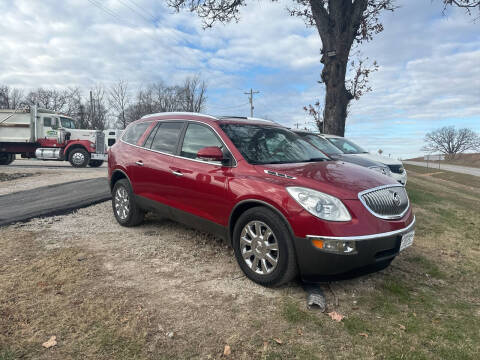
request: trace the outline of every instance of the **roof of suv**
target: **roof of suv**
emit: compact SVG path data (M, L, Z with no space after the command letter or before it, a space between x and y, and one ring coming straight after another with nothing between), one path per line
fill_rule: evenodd
M214 116L205 114L190 112L163 112L159 113L156 113L145 115L139 120L144 120L159 117L165 117L180 116L183 118L187 117L209 119L207 120L222 122L235 123L266 124L274 125L279 126L284 126L271 120L250 117L232 116Z

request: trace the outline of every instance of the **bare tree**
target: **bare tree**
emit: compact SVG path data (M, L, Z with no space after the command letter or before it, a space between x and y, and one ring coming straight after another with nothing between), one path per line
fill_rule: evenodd
M190 112L202 112L205 106L206 100L206 91L207 87L205 81L202 81L198 75L193 77L187 77L185 81L181 90L182 95L183 99L183 110Z
M314 105L310 104L308 106L304 106L303 109L314 121L317 129L322 133L324 132L323 110L322 109L320 103L320 101L315 101Z
M6 85L0 85L0 109L15 109L26 106L23 90L16 88L11 88Z
M346 78L350 54L353 45L372 40L373 36L384 30L379 20L380 13L384 11L392 11L396 8L393 0L292 0L292 5L288 10L290 15L303 18L308 26L315 26L322 40L321 61L324 65L321 75L321 81L326 87L326 92L324 110L325 132L344 136L344 132L348 106L351 100L357 98L367 90L366 81L371 71L366 71L365 63L362 63L353 85L358 85L347 87ZM168 0L169 5L173 7L178 11L183 8L196 13L202 18L205 27L210 27L216 22L226 23L232 20L239 21L239 9L247 5L247 0Z
M460 129L457 130L454 126L446 126L433 131L426 134L424 140L426 143L422 150L426 152L439 152L446 155L447 159L454 159L457 154L470 150L476 150L480 149L480 136L470 129L466 128Z
M444 12L446 11L447 7L451 6L454 7L464 8L466 12L470 15L472 9L477 8L480 12L480 0L442 0L444 4Z
M206 96L207 86L205 82L201 80L199 76L195 76L191 78L186 78L182 85L167 86L162 82L155 83L139 90L132 104L125 109L125 116L127 124L138 119L144 115L159 112L184 111L189 112L200 112L204 110L207 98Z
M109 90L109 103L114 112L120 126L119 127L123 129L127 126L127 122L125 112L130 102L130 98L128 88L128 81L120 80L112 85Z
M40 107L55 111L61 112L67 104L68 92L67 90L47 89L43 88L39 88L36 90L32 91L27 95L26 100L27 103L36 105Z

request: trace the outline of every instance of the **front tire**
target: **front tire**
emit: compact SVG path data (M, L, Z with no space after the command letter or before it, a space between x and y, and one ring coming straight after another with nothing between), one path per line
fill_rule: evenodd
M69 154L69 161L73 167L80 168L86 167L89 164L90 160L90 155L85 149L81 148L78 148L71 150Z
M102 166L104 162L103 160L90 160L89 165L91 167L96 168Z
M128 227L136 226L142 223L144 219L145 212L136 205L134 198L134 194L129 182L125 179L121 179L115 183L112 193L112 204L113 212L118 223L123 226Z
M235 224L233 235L233 245L236 258L240 267L247 277L259 284L265 286L279 286L292 280L297 275L297 267L295 253L291 234L288 227L280 216L270 209L263 207L256 207L248 210L243 213Z
M7 153L0 153L0 165L10 165L15 159L15 154Z

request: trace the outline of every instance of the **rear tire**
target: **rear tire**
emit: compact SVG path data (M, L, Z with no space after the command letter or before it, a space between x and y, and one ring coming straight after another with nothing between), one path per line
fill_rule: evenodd
M114 215L118 223L123 226L128 227L136 226L142 223L144 219L145 211L138 207L134 199L134 194L129 182L125 179L120 179L115 184L112 193L112 207Z
M254 207L244 212L235 224L233 235L233 247L238 264L247 277L259 284L265 286L279 286L293 280L297 273L297 269L296 258L291 234L287 225L283 219L273 211L265 207Z
M16 157L15 154L7 153L0 153L0 165L9 165L14 161Z
M89 166L94 168L102 166L104 162L103 160L90 160L89 165Z
M89 164L90 160L90 155L85 149L81 148L78 148L71 150L68 157L69 161L73 167L80 168L86 167Z

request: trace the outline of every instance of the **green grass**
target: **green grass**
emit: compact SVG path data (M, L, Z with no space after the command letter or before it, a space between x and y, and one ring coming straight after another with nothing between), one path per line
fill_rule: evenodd
M424 272L435 278L442 279L446 278L446 274L440 270L437 264L425 257L421 255L415 255L415 256L407 258L405 259L409 262L416 266L420 266Z
M2 349L1 345L0 348L0 360L12 360L16 359L16 357L15 353L7 349Z

